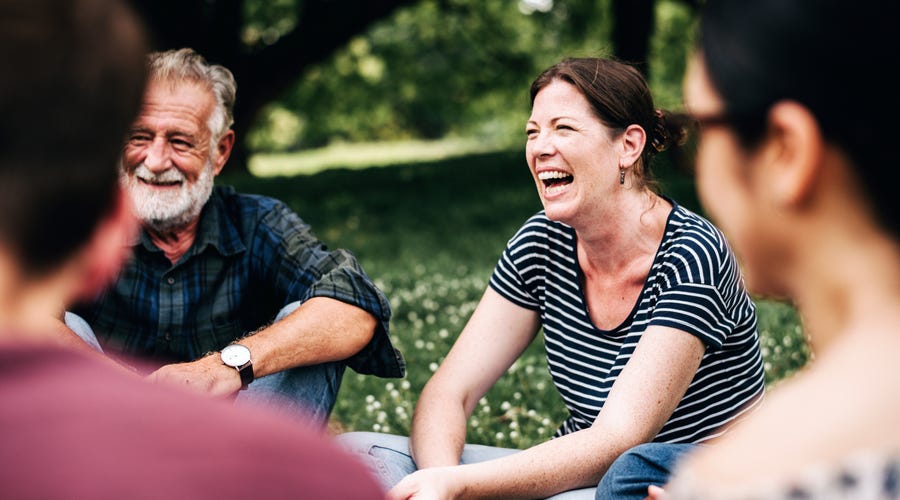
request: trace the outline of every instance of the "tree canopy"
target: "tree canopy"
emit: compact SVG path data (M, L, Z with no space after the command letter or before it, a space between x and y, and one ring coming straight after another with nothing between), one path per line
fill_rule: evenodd
M172 0L132 0L150 28L156 50L191 46L211 61L231 68L239 84L234 123L239 142L232 162L245 169L248 150L289 150L320 146L336 140L362 141L473 135L488 141L509 141L521 127L529 83L540 70L567 55L613 55L633 63L647 73L671 78L683 69L683 52L670 43L653 43L661 37L683 36L692 17L692 2L668 0Z

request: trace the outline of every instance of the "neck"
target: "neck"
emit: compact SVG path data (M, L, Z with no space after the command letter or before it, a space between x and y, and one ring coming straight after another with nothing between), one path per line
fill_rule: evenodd
M821 237L813 242L828 251L816 253L812 251L805 254L805 269L794 274L792 295L803 318L805 329L810 337L813 349L818 352L824 351L847 332L853 331L877 333L884 333L884 326L874 326L873 322L889 321L885 312L900 311L900 251L895 242L875 233L866 235L863 230L852 237L835 238ZM854 233L853 229L844 229L845 233ZM892 334L896 334L895 325L890 329Z
M163 251L170 262L174 264L187 252L195 240L199 222L199 216L184 226L164 231L160 231L152 228L145 225L144 227L154 244Z
M591 216L592 221L607 221L603 224L592 223L583 227L576 228L579 250L579 256L583 267L590 266L600 271L615 273L630 265L636 260L645 260L646 256L655 256L664 233L671 206L668 202L651 192L645 192L635 196L623 197L619 203L613 204L612 212Z
M5 258L0 251L0 331L5 339L14 334L20 337L42 338L46 335L47 329L61 318L68 295L75 286L75 280L66 273L56 273L44 278L30 278L23 275L14 261Z

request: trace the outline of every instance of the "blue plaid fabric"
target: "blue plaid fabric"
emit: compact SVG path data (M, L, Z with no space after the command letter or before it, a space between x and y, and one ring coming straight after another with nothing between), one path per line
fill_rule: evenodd
M201 214L197 238L187 253L174 266L144 231L135 243L133 256L114 285L92 303L79 305L71 310L88 321L105 351L151 361L156 365L193 360L271 323L280 309L290 303L316 297L330 297L366 310L380 321L374 337L366 347L345 362L358 373L389 377L402 377L406 370L402 355L392 344L389 337L390 306L386 297L371 281L352 254L342 249L330 250L313 233L310 227L284 203L269 197L237 193L233 188L217 186Z

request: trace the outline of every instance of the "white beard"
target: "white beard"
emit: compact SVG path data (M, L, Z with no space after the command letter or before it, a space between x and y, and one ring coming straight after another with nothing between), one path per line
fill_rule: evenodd
M210 197L214 184L213 163L209 160L194 183L188 183L182 172L173 167L159 174L154 174L142 163L130 173L120 167L120 183L130 195L136 216L147 226L159 232L165 232L183 227L198 217L203 207ZM180 188L161 193L146 184L177 182L181 182Z

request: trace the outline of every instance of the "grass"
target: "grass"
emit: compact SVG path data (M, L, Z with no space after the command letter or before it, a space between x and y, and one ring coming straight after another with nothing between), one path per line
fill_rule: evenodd
M329 246L349 249L355 254L374 281L388 296L392 306L391 337L404 354L409 368L404 379L385 379L346 372L332 420L338 430L371 430L408 435L414 404L425 382L438 367L484 291L491 272L508 238L540 205L521 151L494 151L445 158L361 168L363 160L347 159L350 168L315 168L316 173L302 175L221 177L219 183L235 185L239 190L272 195L289 203ZM547 439L566 415L563 406L550 381L539 338L479 403L469 423L468 442L524 448ZM782 303L758 300L760 327L768 383L773 384L802 367L810 357L794 308ZM690 178L669 172L661 179L663 190L688 208L700 211ZM278 159L286 165L291 163L289 158Z

